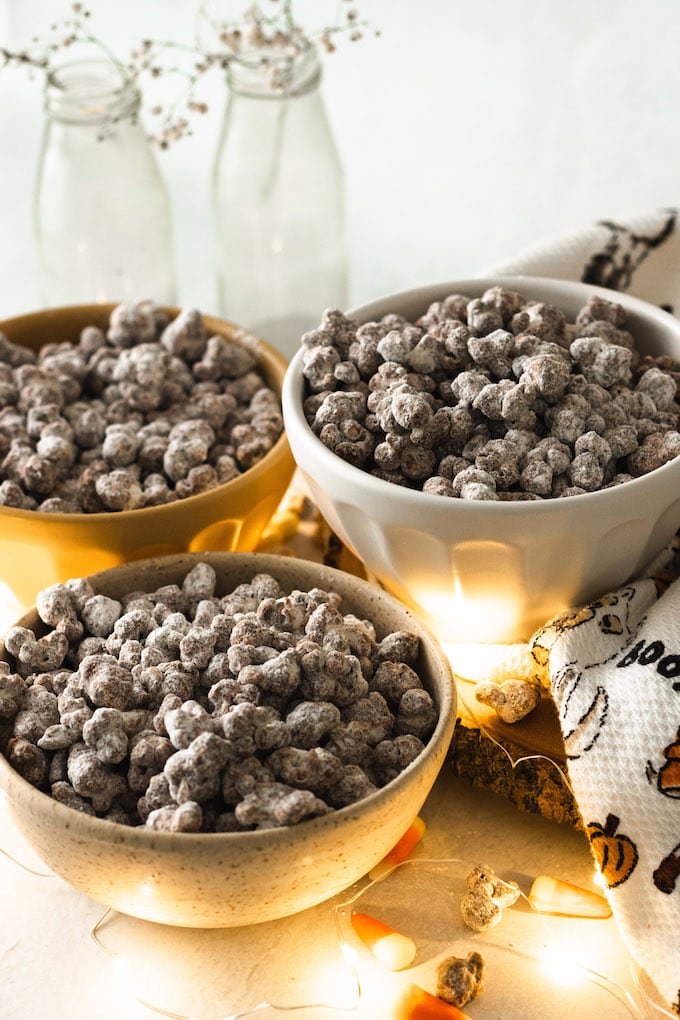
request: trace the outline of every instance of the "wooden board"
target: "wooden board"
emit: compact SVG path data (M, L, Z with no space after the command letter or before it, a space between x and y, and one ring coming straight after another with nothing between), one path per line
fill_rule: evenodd
M493 710L474 700L474 683L457 678L459 697L459 716L453 738L449 760L455 774L476 786L488 789L511 800L519 809L536 813L552 821L563 822L578 828L584 827L568 782L565 752L555 706L550 699L544 698L533 712L523 720L514 724L504 724Z

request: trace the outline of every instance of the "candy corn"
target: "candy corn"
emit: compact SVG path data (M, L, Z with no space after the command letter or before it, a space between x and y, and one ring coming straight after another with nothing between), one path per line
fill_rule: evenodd
M410 965L415 957L416 947L412 940L371 915L360 913L353 913L351 919L352 925L357 935L378 961L387 968L394 971L402 969Z
M543 913L580 917L605 918L611 916L611 909L606 899L598 894L567 882L544 875L540 875L533 882L528 898L536 910Z
M469 1016L456 1007L447 1003L413 983L408 983L399 994L392 1007L392 1020L470 1020Z
M426 827L424 821L417 816L401 838L388 854L369 872L369 878L375 881L382 879L396 866L408 858L411 852L423 836Z

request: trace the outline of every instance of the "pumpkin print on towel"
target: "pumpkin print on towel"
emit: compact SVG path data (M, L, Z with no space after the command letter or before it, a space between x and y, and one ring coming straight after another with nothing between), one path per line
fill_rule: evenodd
M650 782L655 782L658 790L665 796L672 798L680 798L680 729L679 727L675 741L663 749L662 754L665 760L663 765L657 770L651 762L647 763L646 775Z
M653 873L653 880L654 884L659 891L669 895L675 891L680 874L680 842L660 863Z
M630 877L638 862L638 851L636 845L628 836L618 833L619 818L610 813L604 823L592 822L587 825L587 834L600 872L609 890L618 887Z
M662 751L664 762L657 771L652 762L648 762L646 772L648 781L656 786L657 790L664 796L674 799L680 799L680 727L675 740ZM659 891L669 895L674 892L680 878L680 842L661 860L652 877L654 884Z

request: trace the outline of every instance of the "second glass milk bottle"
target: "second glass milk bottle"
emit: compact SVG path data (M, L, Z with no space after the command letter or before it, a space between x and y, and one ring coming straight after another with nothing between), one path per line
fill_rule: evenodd
M317 325L325 308L346 306L346 269L344 184L341 164L320 91L321 66L315 47L307 42L294 54L272 48L244 53L230 63L227 73L229 96L214 166L213 192L221 314L272 343L288 358L297 350L302 332Z

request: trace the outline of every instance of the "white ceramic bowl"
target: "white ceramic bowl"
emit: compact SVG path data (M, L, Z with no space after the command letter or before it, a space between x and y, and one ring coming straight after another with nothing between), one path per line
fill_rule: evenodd
M680 457L643 477L615 487L569 498L519 502L466 501L421 493L377 478L349 464L326 448L310 429L302 409L304 385L301 350L292 358L284 382L282 398L285 427L293 455L321 512L337 534L387 589L420 613L442 641L522 642L556 613L591 600L631 579L663 549L680 526ZM668 352L680 361L680 321L659 308L628 295L577 283L533 277L496 278L450 282L386 297L348 313L359 322L373 321L394 310L413 322L433 302L455 292L477 297L493 284L501 284L533 300L552 302L574 317L592 293L620 302L629 312L629 327L641 352L657 355Z
M343 597L342 609L374 622L379 637L397 629L419 634L422 647L417 671L439 710L438 723L424 750L395 780L357 803L294 826L236 833L176 834L126 826L75 811L28 784L0 754L0 788L7 795L10 811L23 834L45 863L70 884L95 900L119 911L156 922L191 927L230 927L262 922L293 914L331 897L359 879L389 852L421 809L446 756L456 716L456 696L449 662L421 620L395 599L367 581L322 565L287 557L250 553L196 553L131 563L90 576L95 591L117 597L135 590L152 591L162 585L179 583L198 560L209 562L217 572L219 595L265 571L277 578L284 590L322 588L339 592ZM20 622L32 628L39 622L34 610ZM0 641L0 659L9 658Z

